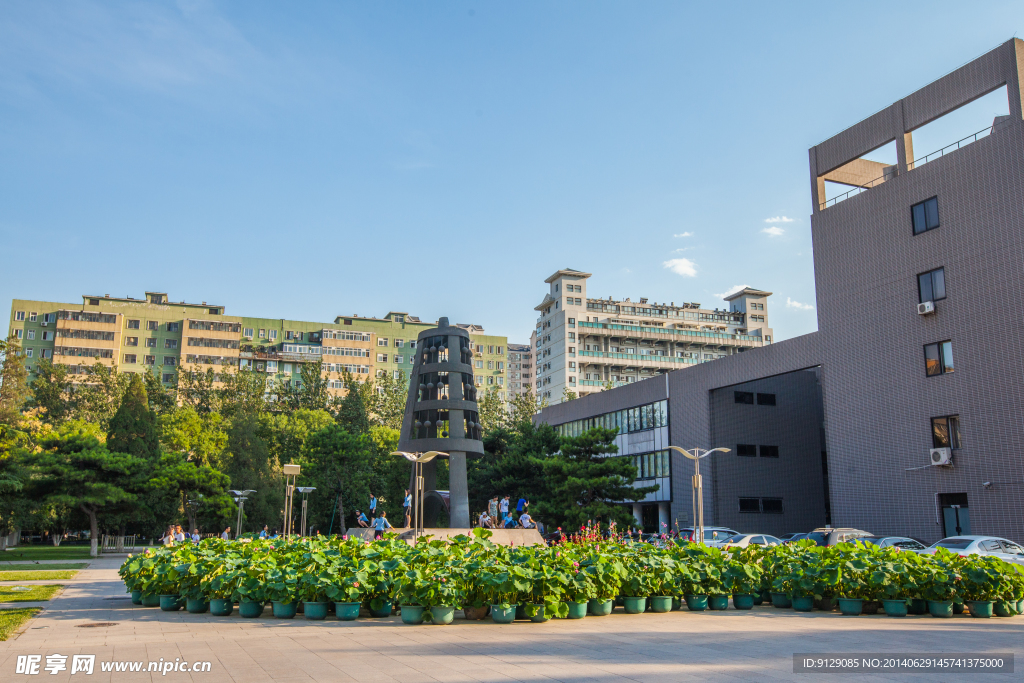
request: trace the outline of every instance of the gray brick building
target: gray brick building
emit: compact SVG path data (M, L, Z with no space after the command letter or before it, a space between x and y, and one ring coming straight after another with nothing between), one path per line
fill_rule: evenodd
M666 399L670 444L685 447L729 446L731 454L712 456L705 482L705 521L763 532L802 531L824 523L935 540L954 532L958 514L963 532L995 534L1024 542L1024 421L1018 411L1024 404L1024 343L1018 310L1024 307L1024 90L1024 42L1015 38L809 150L818 332L736 354L711 363L546 408L537 419L556 425ZM940 154L914 156L914 130L1005 85L1010 113L980 135ZM675 455L669 465L671 494L661 515L689 522L691 463ZM897 164L884 165L861 157L895 141ZM860 192L826 201L825 181L845 183ZM774 394L775 405L759 405L758 394ZM754 395L754 404L737 402L736 392Z

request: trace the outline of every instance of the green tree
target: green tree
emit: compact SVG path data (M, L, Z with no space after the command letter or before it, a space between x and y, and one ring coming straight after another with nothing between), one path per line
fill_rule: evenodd
M165 387L160 378L155 372L144 371L142 374L147 395L149 406L154 413L158 414L162 414L175 409L177 405L177 392L173 389Z
M633 487L637 472L630 457L614 457L617 451L614 441L618 431L613 429L593 428L576 437L563 437L557 450L544 457L533 458L540 467L547 485L544 495L531 501L531 512L539 519L551 526L574 529L590 520L627 525L633 521L632 514L621 502L639 500L656 491L658 487Z
M559 450L560 438L551 425L543 424L535 427L531 422L522 421L513 427L496 429L484 435L483 443L485 452L481 458L470 458L467 464L471 510L484 510L490 497L509 495L514 502L522 497L534 500L546 498L551 484L545 476L542 465L542 460Z
M303 470L303 484L315 486L318 494L310 498L307 518L309 523L322 529L333 530L344 529L346 520L360 501L368 500L371 483L374 445L367 433L353 434L340 424L333 424L313 435L308 444L308 467Z
M107 448L112 451L146 458L152 460L159 455L159 436L154 413L149 406L147 394L142 378L136 373L131 373L128 387L115 414L110 421L107 436Z
M266 441L273 462L278 465L291 462L302 464L305 459L308 441L312 435L333 423L335 419L326 411L301 408L292 412L280 414L267 414L261 418L260 436Z
M236 415L262 415L268 408L265 396L267 382L265 373L243 369L236 372L223 371L219 378L223 385L217 393L219 401L221 414L232 420Z
M372 465L371 490L378 496L378 508L387 511L391 523L398 528L403 522L402 512L405 490L410 487L411 465L405 458L392 455L397 449L400 434L399 430L375 424L370 429L369 435L374 447L374 456ZM382 497L384 502L379 502Z
M179 452L163 453L148 483L151 495L163 499L164 507L171 507L182 510L186 517L189 531L198 528L197 515L200 504L204 505L218 517L222 519L230 519L233 506L232 499L226 492L230 483L229 477L213 468L187 459L186 454Z
M318 360L314 362L305 363L300 366L300 371L298 380L286 381L279 385L275 384L276 402L278 408L288 411L301 409L312 410L325 410L331 403L331 396L328 390L330 381L323 369L322 363Z
M86 367L87 373L84 381L72 388L75 398L75 417L99 424L104 431L109 430L109 423L121 405L122 399L136 373L121 373L115 368L97 363Z
M509 418L509 423L511 427L520 428L524 425L531 424L538 410L537 400L531 389L527 389L525 393L518 393L511 396L508 406Z
M192 408L199 413L217 412L220 408L221 392L215 386L217 375L213 368L208 368L204 371L187 369L183 370L179 367L177 375L177 393L182 405ZM227 374L227 365L222 371Z
M346 386L346 394L337 404L336 421L341 425L351 434L365 434L369 432L370 423L361 385L346 371L343 375L343 380Z
M25 485L31 474L25 466L23 456L29 444L29 436L7 424L0 424L0 535L5 537L15 530L28 511L28 500L23 494ZM0 551L5 547L6 539L0 545Z
M199 414L193 407L181 407L158 416L159 438L165 451L183 454L186 460L200 466L221 467L221 456L227 444L226 422L219 413L207 413Z
M75 393L75 387L66 365L55 364L49 359L42 359L37 363L34 377L30 383L31 397L28 402L28 407L42 409L42 419L49 424L59 424L77 415L78 411L77 405L78 399Z
M0 370L0 423L5 423L9 425L17 425L21 418L21 410L31 393L28 385L27 374L19 343L13 334L5 341L0 340L0 356L3 360Z
M33 479L34 499L43 505L64 505L78 508L88 517L91 535L91 556L98 555L99 515L111 506L136 501L140 473L146 470L145 460L129 454L111 452L93 436L84 431L77 431L55 432L41 440L39 452L29 455L28 460L34 472Z
M250 530L265 525L281 528L283 504L283 482L273 461L267 443L260 435L260 421L258 415L242 414L232 419L228 434L228 442L224 457L223 471L230 479L230 488L241 490L250 489L256 491L245 504L245 523Z
M373 424L396 430L401 430L408 393L408 382L404 372L400 370L395 373L386 371L370 382L367 405L371 420Z
M510 415L505 403L500 397L497 388L492 388L484 394L482 399L478 403L478 410L479 420L483 428L484 435L493 430L509 428Z
M562 401L565 402L570 401L578 399L577 393L571 390L567 387L563 388Z

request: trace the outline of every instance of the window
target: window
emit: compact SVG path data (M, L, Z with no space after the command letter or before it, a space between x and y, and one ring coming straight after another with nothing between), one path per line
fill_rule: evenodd
M926 231L939 227L939 219L937 197L933 197L911 207L913 230L913 234L917 235Z
M40 358L52 358L52 350L48 349L41 349L40 352Z
M26 348L25 354L27 358L32 358L34 355L34 351L32 348L28 348L27 350Z
M499 386L503 386L504 382L504 378L502 377L498 377L497 379L497 383ZM575 382L575 378L574 377L570 377L570 382Z
M28 330L28 339L31 340L35 340L35 330Z
M153 331L158 330L159 325L158 321L150 320L147 323L147 330ZM136 325L135 329L138 329L138 326Z
M572 317L568 318L568 326L571 327L575 327L575 318L570 318Z
M15 320L20 322L25 320L25 312L23 311L17 311L15 314Z
M488 376L487 379L487 384L489 385L493 385L494 383L494 377L492 376Z
M15 333L17 339L22 339L23 335L23 330L21 329L17 329Z
M138 346L138 337L126 337L125 344L127 346L131 346L133 347Z
M756 498L739 498L739 512L744 513L760 513L760 499Z
M954 372L951 341L944 341L938 343L928 344L924 346L924 350L926 365L926 376L934 376Z
M575 341L575 333L569 331L568 336L568 341L576 342Z
M270 340L276 340L278 335L278 330L274 329L270 329L268 333L268 336Z
M576 368L576 362L574 361L569 361L568 366L570 370L575 370Z
M931 301L938 301L946 298L944 279L944 268L938 268L931 271L918 275L919 299L920 303Z
M396 363L403 363L404 361L404 356L398 355L396 355L394 359L395 364Z
M151 365L149 366L155 365L155 356L151 355L146 355L144 358L144 364L147 365Z
M483 361L481 360L475 360L474 363L474 367L477 369L482 369L483 367Z
M493 345L489 345L488 348L488 353L490 354L494 354L494 347Z
M416 341L414 340L410 340L409 343L409 348L411 349L415 349L416 345Z
M164 348L169 349L177 348L177 339L165 339Z
M265 329L259 329L258 332L258 338L262 339L266 337L265 331L266 333Z
M89 299L89 305L98 306L99 304L99 299L93 298L94 299Z
M776 395L767 393L757 393L757 404L761 405L776 406Z
M351 319L345 319L343 322L344 325L352 325L352 323Z
M35 312L30 312L29 317L29 321L31 322L35 322L37 318L37 313Z
M404 340L400 339L395 339L394 341L394 345L396 348L400 348L404 347Z
M960 448L961 441L960 437L959 420L958 416L954 416L935 417L931 419L933 448L947 448L956 449Z
M570 346L568 351L570 355L574 355L576 353L576 349L574 346Z
M388 356L388 354L384 354L378 353L377 356L377 362L387 362Z
M760 457L765 458L779 458L779 447L770 445L760 445Z
M487 369L492 370L494 369L494 361L489 361L491 360L487 361Z
M165 383L172 383L174 380L174 374L172 373L164 373L162 376L162 381Z
M747 457L756 457L757 453L757 449L756 445L746 444L738 444L736 448L738 456Z
M134 354L124 354L124 363L129 364L136 364L137 360L137 356Z
M768 514L783 514L783 506L781 498L761 498L761 508L763 513Z
M734 402L738 404L743 404L754 405L754 394L751 392L747 392L735 391L734 394Z
M173 366L177 364L177 358L174 356L165 356L163 359L163 366Z
M140 329L140 320L135 319L133 320L131 319L126 322L127 329ZM150 329L156 329L151 327ZM152 325L152 320L151 323Z
M146 347L151 348L155 348L157 344L157 339L155 338L146 338L145 343Z
M388 338L380 337L378 339L378 346L388 347L388 342Z
M180 323L176 322L169 322L166 326L168 332L176 332L180 331Z
M253 328L245 328L243 331L243 336L251 339L253 336Z
M483 349L484 349L483 345L478 345L480 344L476 345L476 352L479 353L483 353Z

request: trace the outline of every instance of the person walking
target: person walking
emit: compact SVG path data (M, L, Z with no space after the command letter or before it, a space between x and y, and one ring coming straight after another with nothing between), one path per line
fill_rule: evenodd
M493 520L497 520L499 512L498 508L499 504L499 496L493 496L488 503L488 510L487 510L489 517Z
M405 489L405 496L403 501L404 517L404 527L408 529L411 525L412 499L409 489Z
M199 543L201 539L198 529L194 529L192 535L191 534L191 539L193 543Z
M186 537L180 525L176 525L175 529L175 533L174 535L175 541L182 542L186 541Z
M164 536L160 539L162 544L166 546L173 546L175 539L175 534L173 525L168 527L168 528Z
M220 537L224 540L230 540L230 536L231 528L229 525L223 532Z
M370 494L369 511L370 517L376 517L377 502L377 498L371 492Z
M509 496L505 495L502 499L499 506L499 512L502 519L508 514L509 510Z
M374 536L375 540L383 538L384 529L393 528L386 518L386 511L381 511L378 517L374 518L374 527L375 531Z

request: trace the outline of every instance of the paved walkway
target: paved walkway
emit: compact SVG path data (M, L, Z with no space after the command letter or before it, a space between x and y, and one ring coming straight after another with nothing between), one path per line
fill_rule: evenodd
M23 680L15 672L17 655L68 655L68 670L51 675L41 669L39 680L128 681L345 682L466 682L549 681L584 683L814 680L818 676L793 673L792 655L796 652L1015 652L1017 674L971 674L978 681L1019 681L1024 670L1024 616L1008 619L853 617L759 607L750 612L689 613L624 615L619 608L613 616L506 625L458 620L450 626L405 626L398 619L314 622L273 620L269 608L261 619L221 618L132 606L116 574L117 560L100 559L87 571L89 581L75 581L16 637L0 644L0 681ZM210 673L103 673L99 667L105 661L160 661L211 661ZM963 681L967 675L897 674L832 678L836 680L894 680ZM95 673L91 676L70 673L72 654L96 654ZM78 628L95 622L115 622L110 626Z

